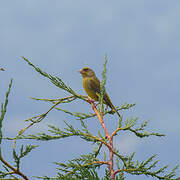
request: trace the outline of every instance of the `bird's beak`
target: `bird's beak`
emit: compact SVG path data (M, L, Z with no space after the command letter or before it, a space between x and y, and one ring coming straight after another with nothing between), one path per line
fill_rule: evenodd
M77 71L82 74L82 69L80 70Z

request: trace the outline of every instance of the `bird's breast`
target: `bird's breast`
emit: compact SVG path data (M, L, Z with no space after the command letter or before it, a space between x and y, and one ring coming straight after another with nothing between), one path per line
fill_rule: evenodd
M92 82L90 79L86 78L84 78L83 81L83 86L88 96L94 100L97 101L99 100L99 96L98 98L97 93L95 90L96 89L93 89L91 84Z

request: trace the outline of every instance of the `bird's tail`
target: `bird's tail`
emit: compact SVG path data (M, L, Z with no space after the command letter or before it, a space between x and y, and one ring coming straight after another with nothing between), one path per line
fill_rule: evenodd
M111 109L120 117L118 118L123 118L121 116L114 106L112 104Z
M107 96L107 92L104 97L105 104L106 104L120 117L118 118L123 118L121 116L112 103L108 95Z

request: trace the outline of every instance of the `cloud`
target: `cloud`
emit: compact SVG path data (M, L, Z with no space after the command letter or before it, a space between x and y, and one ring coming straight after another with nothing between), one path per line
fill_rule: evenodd
M126 154L134 152L136 148L138 143L138 139L132 134L127 134L127 135L122 137L120 136L115 139L114 143L114 147L116 148L122 153Z
M26 127L30 124L30 122L26 122L23 120L27 119L27 116L18 116L18 115L15 117L9 117L7 120L5 119L4 118L3 127L4 136L14 136L18 134L18 131ZM37 124L35 124L26 131L26 134L33 134L45 132L47 133L49 123L50 124L51 124L58 127L63 128L64 126L63 121L60 120L58 116L53 116L53 118L50 114L50 117L46 118L41 122Z

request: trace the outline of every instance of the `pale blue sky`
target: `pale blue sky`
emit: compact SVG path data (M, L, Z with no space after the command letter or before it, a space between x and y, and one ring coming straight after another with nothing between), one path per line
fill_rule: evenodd
M51 1L45 0L16 0L10 1L1 1L0 8L0 64L6 71L0 73L1 78L0 93L0 101L3 101L10 80L13 76L14 81L10 97L7 115L4 124L3 131L5 136L14 136L20 128L25 126L24 120L30 117L46 111L50 104L32 101L29 97L58 98L69 95L55 87L37 73L19 57L24 56L40 67L44 71L60 77L70 86L79 93L84 94L81 77L77 71L85 65L94 69L100 78L104 60L104 53L108 54L107 90L112 98L113 104L118 105L124 102L132 103L136 101L136 106L130 111L124 112L124 115L133 115L138 117L142 120L150 120L148 129L166 134L166 138L152 138L140 140L126 133L117 138L115 143L123 153L137 151L136 158L142 160L156 153L162 164L168 164L172 167L180 163L179 153L180 143L178 139L180 130L179 110L180 104L179 98L180 86L180 53L179 49L180 45L180 1L156 0L149 1L141 0L120 0L111 2L103 0L96 1L72 0ZM23 162L23 172L29 176L34 175L48 175L52 176L56 173L55 166L50 163L56 161L63 162L76 157L83 152L87 152L94 147L77 138L48 142L30 142L34 144L40 144L39 148L33 151ZM63 128L63 119L78 126L77 122L71 117L62 113L54 111L38 126L28 132L40 132L47 128L47 124L53 124ZM69 106L62 105L72 111L92 111L90 106L79 101ZM96 127L100 127L94 118L88 121L91 130L97 131ZM144 176L140 177L128 176L128 180L153 179ZM5 149L3 153L7 158L6 149L8 153L11 146L8 142L4 142Z

